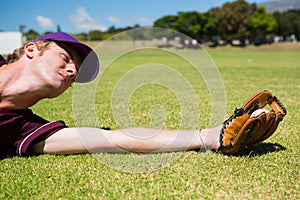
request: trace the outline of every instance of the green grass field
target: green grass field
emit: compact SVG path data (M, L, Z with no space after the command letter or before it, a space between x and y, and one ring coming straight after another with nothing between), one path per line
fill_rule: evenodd
M268 139L262 143L250 147L237 156L226 156L208 151L204 152L192 151L157 154L127 154L71 155L67 156L57 155L45 155L29 157L12 157L0 159L0 199L300 199L300 155L299 117L300 103L299 99L300 83L300 52L299 43L288 46L280 45L241 48L223 47L212 49L206 49L218 67L224 83L226 98L225 119L251 95L259 90L267 89L273 92L285 105L289 112L275 133ZM103 74L96 91L95 108L100 127L115 129L119 127L113 115L111 99L116 85L125 73L137 66L146 62L161 63L171 66L189 81L197 100L201 117L197 127L201 129L210 125L210 96L204 81L199 74L184 61L165 52L155 51L150 50L144 54L139 51L123 56L114 62L110 66ZM152 83L134 90L128 103L129 115L137 126L164 127L170 129L182 128L180 110L182 104L168 88L158 84ZM51 121L59 119L63 119L68 125L74 126L72 103L73 91L71 87L66 93L56 99L42 101L32 108L36 113ZM165 121L151 119L151 109L155 109L154 104L164 108ZM188 51L190 55L198 56L197 51Z

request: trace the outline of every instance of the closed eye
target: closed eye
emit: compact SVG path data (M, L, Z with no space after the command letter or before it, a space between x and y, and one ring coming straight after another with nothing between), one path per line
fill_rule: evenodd
M70 61L70 57L67 55L63 53L61 55L63 59L66 63L69 63Z

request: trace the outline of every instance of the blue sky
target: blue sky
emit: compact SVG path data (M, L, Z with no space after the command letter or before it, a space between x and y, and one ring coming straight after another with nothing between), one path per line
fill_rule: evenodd
M48 31L56 31L58 24L62 31L72 33L87 32L91 30L97 29L105 31L112 26L119 28L139 24L142 26L152 26L155 20L167 15L175 15L181 11L192 11L205 12L214 7L220 7L226 2L231 2L235 0L125 0L41 0L4 0L1 2L0 25L0 31L18 31L20 23L26 25L25 31L32 29L41 33ZM249 3L255 3L260 4L271 0L248 0Z

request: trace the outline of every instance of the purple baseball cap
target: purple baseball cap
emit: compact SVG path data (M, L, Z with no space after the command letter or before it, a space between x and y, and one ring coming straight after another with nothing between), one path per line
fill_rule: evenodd
M42 41L40 40L56 41L65 43L75 48L79 54L82 60L82 62L78 73L75 82L82 83L88 82L94 80L96 77L99 71L99 61L97 56L95 52L88 46L77 40L73 37L63 32L53 32L55 33L51 33L40 36L33 40L33 42Z

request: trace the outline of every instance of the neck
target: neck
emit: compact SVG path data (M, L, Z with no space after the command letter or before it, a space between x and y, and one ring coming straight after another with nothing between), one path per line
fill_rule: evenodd
M21 109L29 107L33 105L40 100L46 97L45 92L41 90L41 88L33 78L25 71L26 67L19 63L17 64L13 63L11 64L5 65L0 68L0 109Z

